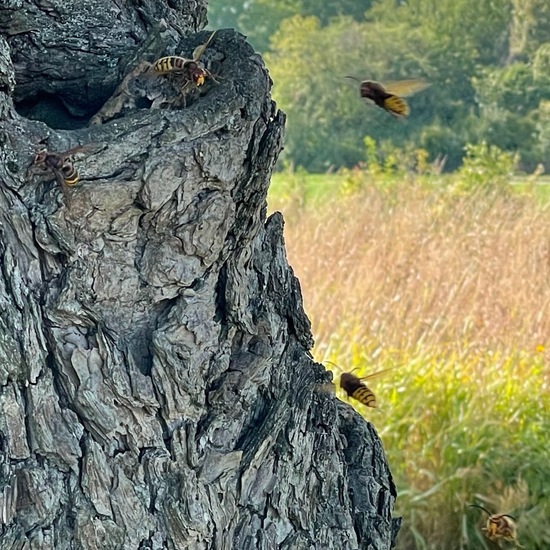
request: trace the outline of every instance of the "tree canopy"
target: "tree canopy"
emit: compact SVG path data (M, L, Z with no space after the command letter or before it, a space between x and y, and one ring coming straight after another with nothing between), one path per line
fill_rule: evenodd
M263 53L274 82L274 98L288 116L285 159L315 172L332 167L351 166L365 159L364 139L367 135L383 147L427 149L430 159L446 156L448 169L455 169L461 162L466 144L485 142L519 154L523 168L530 169L546 160L549 129L550 73L550 4L544 0L380 0L356 2L321 3L310 0L288 1L249 0L245 2L221 2L211 7L210 24L235 26L248 35L255 46ZM344 77L349 75L362 79L383 81L422 77L433 85L410 100L411 114L407 120L396 120L380 109L365 106L359 95L359 84Z

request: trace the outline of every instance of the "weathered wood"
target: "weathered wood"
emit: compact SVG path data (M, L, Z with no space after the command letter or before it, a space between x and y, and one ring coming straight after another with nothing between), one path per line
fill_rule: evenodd
M349 549L389 549L397 524L391 517L396 492L376 432L347 406L319 389L328 376L309 356L312 338L298 283L285 257L282 216L265 217L268 182L282 144L284 117L269 98L270 80L260 59L240 35L230 30L219 31L203 57L216 68L216 83L211 79L180 108L152 109L135 101L133 87L109 116L93 127L87 123L136 64L164 54L190 55L209 33L194 34L205 21L204 2L11 1L0 7L0 207L0 548ZM40 143L56 154L87 143L93 146L74 158L81 182L73 188L61 189L53 172L32 163ZM15 111L13 100L19 111L50 122L31 120Z
M127 2L108 0L80 1L50 0L42 2L33 2L29 0L8 0L0 10L0 32L8 37L18 81L14 99L27 113L40 120L56 121L50 115L50 111L58 110L58 121L62 114L64 125L59 127L82 127L112 92L140 48L151 48L152 52L175 46L181 34L198 31L206 21L206 0L134 0Z

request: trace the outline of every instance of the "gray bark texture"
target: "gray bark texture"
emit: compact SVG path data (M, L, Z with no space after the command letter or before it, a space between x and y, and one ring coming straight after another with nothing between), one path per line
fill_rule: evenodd
M282 144L284 116L269 98L270 80L262 62L242 36L229 29L218 31L201 59L211 72L204 85L179 102L174 78L151 77L139 64L174 54L190 58L196 46L206 42L206 0L4 0L0 8L0 420L0 549L390 549L400 521L391 518L396 492L379 439L371 426L333 395L320 390L330 377L309 355L312 339L298 284L286 260L281 214L265 218L268 181ZM57 154L84 145L73 159L81 181L71 188L56 180L59 171L38 166L35 155L40 145Z

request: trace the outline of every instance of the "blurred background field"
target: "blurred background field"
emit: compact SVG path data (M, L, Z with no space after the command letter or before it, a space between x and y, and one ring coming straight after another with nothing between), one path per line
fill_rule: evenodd
M398 489L396 512L405 518L397 548L441 550L499 548L485 539L479 528L486 520L482 512L466 505L477 502L493 512L508 513L517 518L519 541L526 549L550 549L550 203L550 181L517 177L513 186L505 176L507 167L497 152L479 148L462 169L454 175L413 175L380 168L345 170L333 174L279 173L273 179L269 199L269 209L285 213L285 237L289 260L300 281L316 344L313 355L321 363L330 361L361 376L391 367L397 368L367 384L376 393L379 409L368 409L352 400L353 406L374 424L381 436Z
M398 368L371 382L380 409L366 409L352 403L380 432L398 488L397 512L405 518L398 548L441 550L499 548L484 538L479 528L486 520L481 511L466 506L478 502L491 511L517 516L519 540L528 550L550 550L550 20L549 0L291 0L213 0L207 9L211 28L234 27L243 32L263 58L274 82L273 98L287 115L285 146L270 190L269 209L284 212L289 260L300 280L306 309L313 326L316 359L364 375L394 366ZM358 84L345 76L378 81L421 79L432 86L410 98L411 117L399 120L361 101Z

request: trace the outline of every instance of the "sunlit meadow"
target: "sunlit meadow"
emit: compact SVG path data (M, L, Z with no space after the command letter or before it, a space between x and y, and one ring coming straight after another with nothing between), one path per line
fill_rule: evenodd
M353 401L353 406L374 424L381 436L398 489L396 512L404 517L398 548L439 550L499 548L484 537L480 529L487 519L481 510L468 507L469 502L480 504L492 512L507 513L517 518L518 542L528 549L550 549L550 202L543 187L528 184L517 186L465 185L454 175L425 180L414 176L381 180L360 171L354 174L317 176L282 174L276 175L269 200L270 210L280 210L286 215L285 237L289 260L300 281L316 344L314 355L320 363L330 361L361 376L392 367L391 371L368 383L377 396L378 409L367 409Z

